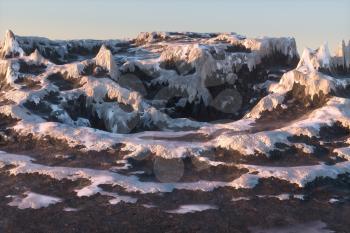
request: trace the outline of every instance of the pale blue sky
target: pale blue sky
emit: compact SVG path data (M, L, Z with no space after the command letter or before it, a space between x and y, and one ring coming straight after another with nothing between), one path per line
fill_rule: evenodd
M299 50L306 46L314 48L319 46L322 42L328 41L332 51L342 39L350 40L350 0L241 0L237 1L231 0L131 0L21 0L0 0L0 33L4 34L5 30L9 28L19 35L32 35L43 36L55 39L66 39L93 38L100 39L134 37L141 31L186 31L209 32L235 32L252 37L267 35L272 36L294 36L297 40Z

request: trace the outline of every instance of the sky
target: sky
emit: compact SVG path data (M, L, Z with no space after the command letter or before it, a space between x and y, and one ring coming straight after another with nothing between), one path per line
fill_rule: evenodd
M291 36L296 38L299 52L305 47L316 48L327 41L332 52L344 38L347 42L350 38L350 0L220 0L72 0L0 0L0 32L3 36L7 29L12 29L16 35L29 35L42 36L54 39L80 39L84 38L107 39L134 37L141 31L184 31L207 32L235 32L249 37L272 36Z

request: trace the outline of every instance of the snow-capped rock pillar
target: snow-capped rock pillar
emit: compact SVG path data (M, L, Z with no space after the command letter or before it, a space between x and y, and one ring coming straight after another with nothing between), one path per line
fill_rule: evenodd
M22 56L24 55L24 51L23 50L19 45L16 39L14 34L11 30L7 30L5 36L4 40L1 46L0 53L0 58L10 58L15 57Z
M110 75L113 80L117 81L119 77L119 73L118 68L114 60L114 58L111 51L104 45L102 45L98 53L95 58L96 65L100 66L105 69L108 70Z

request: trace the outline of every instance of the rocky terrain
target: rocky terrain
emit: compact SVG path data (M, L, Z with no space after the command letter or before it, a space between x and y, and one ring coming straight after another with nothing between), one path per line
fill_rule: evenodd
M253 232L349 232L350 194L350 43L342 42L335 54L331 54L326 44L315 50L307 49L299 56L294 38L249 38L233 33L217 33L163 32L141 33L133 40L52 40L40 37L23 37L7 31L0 48L0 232Z

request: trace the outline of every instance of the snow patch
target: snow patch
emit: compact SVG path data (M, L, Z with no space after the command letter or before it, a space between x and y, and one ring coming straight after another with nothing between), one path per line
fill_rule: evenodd
M168 213L177 214L184 214L189 213L200 212L208 210L214 210L218 209L215 205L199 204L193 204L189 205L182 205L177 209L165 211Z
M345 147L341 148L337 148L332 151L338 155L338 156L347 160L348 161L350 161L350 147Z
M26 197L14 196L13 199L8 205L17 207L20 209L28 209L26 208L37 209L44 208L57 203L62 202L62 199L55 197L39 194L32 192L26 192L23 194Z

